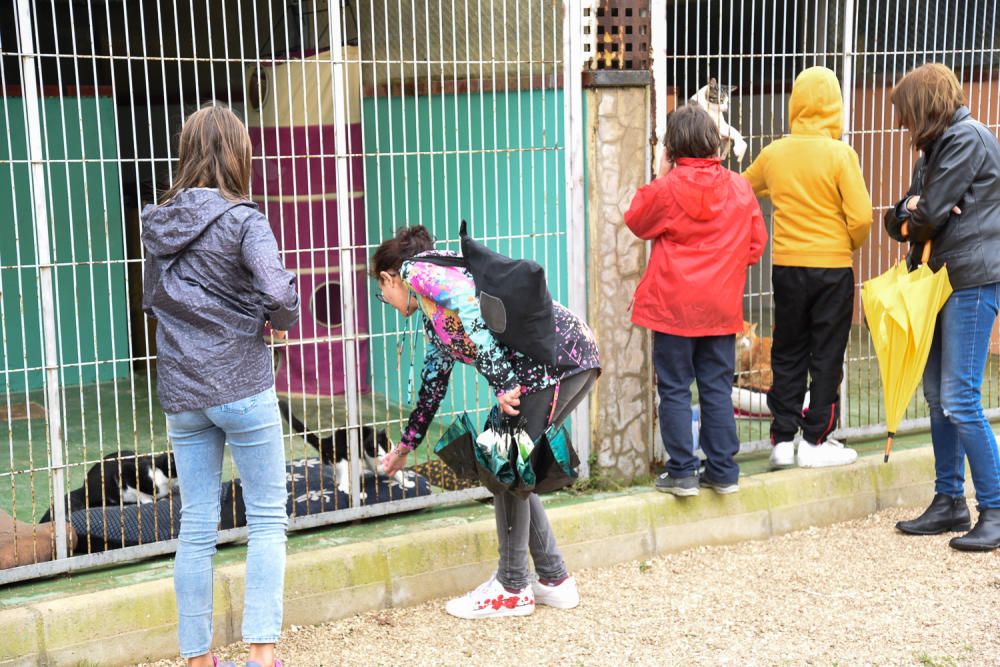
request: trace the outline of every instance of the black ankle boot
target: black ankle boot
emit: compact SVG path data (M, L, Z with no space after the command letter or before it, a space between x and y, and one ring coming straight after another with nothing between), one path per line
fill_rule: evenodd
M918 517L911 520L898 522L895 527L901 532L914 535L934 535L952 531L968 531L971 526L970 514L965 497L954 498L938 492L934 497L929 507Z
M976 525L970 532L963 536L953 538L949 543L952 548L964 551L991 551L1000 547L1000 508L981 510Z

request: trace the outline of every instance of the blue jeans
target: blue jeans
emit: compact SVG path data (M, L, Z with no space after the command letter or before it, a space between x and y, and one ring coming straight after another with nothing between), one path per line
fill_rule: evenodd
M249 538L246 562L245 589L242 635L247 643L274 643L279 638L282 622L287 517L286 510L286 475L281 421L275 393L273 387L260 394L219 406L167 415L167 429L174 449L182 503L180 535L174 570L174 583L178 608L180 653L187 659L210 651L212 637L213 587L212 559L216 550L217 529L220 519L220 495L224 445L228 442L241 479L247 514Z
M666 467L667 473L674 478L696 476L699 465L692 437L691 383L697 381L701 420L699 434L700 446L706 456L705 477L713 482L724 484L736 483L740 471L733 458L740 450L732 403L732 384L735 360L735 335L690 338L656 332L654 336L653 358L660 401L659 412L661 434L669 460Z
M931 432L935 461L936 476L935 491L952 497L964 496L964 460L968 456L979 509L1000 508L1000 456L993 430L984 415L981 400L981 388L993 325L997 317L1000 298L1000 283L954 291L939 315L930 353L923 377L924 394L930 408Z

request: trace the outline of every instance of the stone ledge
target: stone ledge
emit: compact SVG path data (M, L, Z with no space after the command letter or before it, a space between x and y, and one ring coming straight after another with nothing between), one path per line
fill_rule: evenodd
M648 70L610 70L586 70L581 75L581 83L584 88L613 87L644 87L652 84L652 72Z
M929 448L895 453L891 464L883 465L880 457L866 457L850 467L824 470L791 470L743 478L739 495L720 496L706 489L696 498L678 498L653 491L592 500L550 510L550 519L570 566L575 569L649 557L702 545L761 539L812 526L826 525L867 515L881 508L926 502L932 493L933 455ZM461 592L495 568L496 541L492 519L413 531L408 534L289 555L286 571L286 624L317 624L368 610L413 604ZM72 665L82 661L112 666L176 655L176 611L171 580L163 579L105 591L67 597L0 611L0 665ZM244 567L233 565L216 568L215 643L222 644L238 640L242 606Z

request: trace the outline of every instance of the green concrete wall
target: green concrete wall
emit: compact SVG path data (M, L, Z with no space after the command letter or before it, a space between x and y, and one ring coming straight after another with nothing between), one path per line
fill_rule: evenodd
M128 313L125 282L125 247L121 215L121 198L114 109L112 98L79 98L47 98L42 101L44 155L47 160L46 173L50 244L55 270L58 342L62 384L72 385L119 378L128 373L128 363L116 360L129 358ZM13 186L0 188L0 322L3 343L0 347L0 395L42 387L42 328L32 202L24 102L18 97L5 97L0 99L0 179Z
M367 98L363 101L366 215L370 255L379 242L406 224L425 224L437 238L440 246L458 250L458 225L463 218L469 220L472 234L497 250L515 257L531 258L545 266L554 299L566 302L565 186L562 91L538 90L522 92ZM424 345L419 318L407 321L374 299L373 283L369 291L372 341L372 389L407 407L411 353L415 357L412 394L415 403ZM457 367L440 414L478 409L484 417L492 401L488 388L471 367Z

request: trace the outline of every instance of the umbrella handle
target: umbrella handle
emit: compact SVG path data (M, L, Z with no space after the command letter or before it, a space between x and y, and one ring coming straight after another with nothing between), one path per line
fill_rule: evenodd
M924 242L920 264L926 265L929 261L931 252L931 240ZM902 225L901 230L904 237L908 237L908 223L904 222Z

